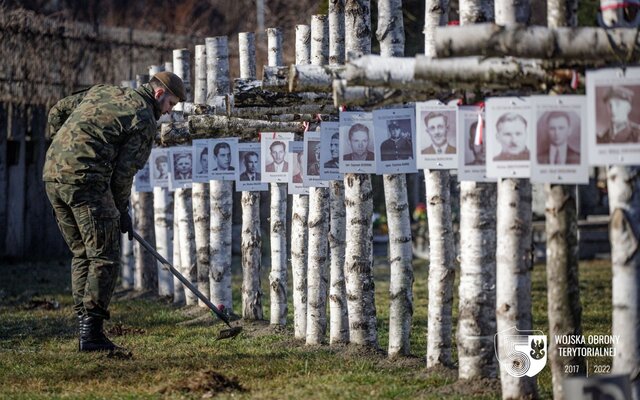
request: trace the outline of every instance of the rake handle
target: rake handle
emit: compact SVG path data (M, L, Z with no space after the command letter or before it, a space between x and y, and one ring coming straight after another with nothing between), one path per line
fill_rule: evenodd
M224 322L231 328L228 316L222 313L216 306L211 303L209 299L205 296L188 280L178 271L160 254L145 240L135 231L133 231L133 237L148 251L167 269L190 290L209 308Z

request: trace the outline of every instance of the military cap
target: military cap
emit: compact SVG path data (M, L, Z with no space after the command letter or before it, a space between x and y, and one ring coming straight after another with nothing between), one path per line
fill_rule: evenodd
M175 74L171 72L166 71L162 71L154 75L154 78L158 79L167 89L171 93L177 97L183 102L186 101L186 91L182 79Z
M623 86L611 86L604 96L604 101L606 102L612 98L616 98L628 101L628 102L632 102L634 95L633 91Z

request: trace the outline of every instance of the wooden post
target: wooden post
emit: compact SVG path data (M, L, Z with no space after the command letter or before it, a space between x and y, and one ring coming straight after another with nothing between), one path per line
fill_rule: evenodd
M428 287L429 292L428 307L427 356L427 368L441 365L448 366L452 364L452 322L453 286L455 274L454 259L454 241L451 217L450 190L450 174L448 170L424 170L425 175L430 252ZM425 56L435 56L434 34L436 26L445 24L448 20L449 0L426 0L425 23Z
M210 269L210 288L211 300L215 305L223 304L229 311L233 311L231 283L232 233L233 181L210 180L210 208L211 212L210 227L209 265ZM207 90L209 100L215 97L224 96L230 92L228 41L226 36L206 38L207 50Z
M327 267L328 249L327 242L329 226L329 206L330 200L329 189L325 187L309 187L309 254L307 280L307 321L306 344L311 345L321 344L325 341L327 326L327 311L328 271ZM323 65L327 62L329 53L328 49L329 45L328 20L326 15L313 15L311 22L311 63L317 65Z
M460 379L496 378L498 364L496 359L493 341L496 330L495 310L496 250L496 183L463 181L460 184L460 259L459 314L457 336L458 360L458 375ZM460 0L461 25L465 25L485 21L493 18L492 2L485 0Z
M348 239L345 251L345 272L348 308L350 341L355 344L378 348L377 336L374 281L373 276L372 233L372 215L373 211L372 190L370 175L349 173L344 175L346 214L346 220L350 221L346 228L346 235ZM370 4L369 0L345 0L345 46L347 54L351 52L366 54L371 52Z
M344 199L344 181L330 181L330 231L329 235L330 255L330 288L329 292L330 324L330 344L349 343L349 326L344 267L345 255L346 213ZM329 0L329 64L334 65L344 64L345 54L344 47L345 35L344 0Z
M308 235L309 195L303 194L294 194L292 205L291 236L291 259L293 294L294 320L294 337L304 339L307 335L307 301L308 245ZM296 25L295 34L295 63L305 65L310 63L310 25Z
M0 103L0 257L6 255L6 239L8 227L8 196L9 192L8 183L8 138L9 120L11 107L6 103Z

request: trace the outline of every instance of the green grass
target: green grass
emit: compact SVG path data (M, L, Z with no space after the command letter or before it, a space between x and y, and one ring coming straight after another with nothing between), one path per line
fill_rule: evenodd
M415 262L414 315L411 343L414 357L389 362L383 354L348 347L309 347L294 339L291 326L293 305L289 305L289 326L281 331L259 323L245 324L245 333L232 341L215 341L216 334L223 326L196 309L177 307L159 298L122 296L112 304L112 320L106 323L107 329L121 323L124 328L141 329L145 332L112 337L115 342L128 348L134 355L132 359L107 358L105 354L81 354L77 352L76 326L71 307L69 268L66 261L3 266L0 287L0 398L34 399L45 398L200 398L211 389L202 371L214 371L238 382L245 390L211 391L218 398L270 398L359 399L364 398L499 399L499 386L494 382L456 383L457 371L440 369L428 372L425 367L427 298L427 275L425 262ZM609 334L611 324L611 275L609 261L590 261L581 264L581 290L583 306L583 326L585 334ZM382 349L388 346L388 268L382 259L375 268L379 342ZM534 327L548 333L546 313L547 305L544 265L536 265L533 272L533 299ZM54 310L26 309L32 298L58 300L61 308ZM551 375L548 365L538 377L542 398L551 398ZM240 270L237 261L234 265L234 299L237 312L239 305ZM263 271L264 309L268 317L267 271Z

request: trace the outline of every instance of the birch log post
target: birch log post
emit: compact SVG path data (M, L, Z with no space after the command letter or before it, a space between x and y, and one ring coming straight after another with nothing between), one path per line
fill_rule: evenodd
M271 194L270 207L270 232L271 254L271 270L269 275L270 289L270 325L285 326L288 309L287 300L287 218L287 183L270 183ZM267 28L268 66L283 66L282 45L282 31L277 28Z
M183 275L195 285L197 285L197 249L195 239L195 231L192 195L192 189L181 188L174 191L174 202L177 204L178 214L173 217L178 218L179 230L178 242L180 247L180 262ZM177 49L173 51L173 72L183 80L186 94L186 102L192 102L193 98L193 94L191 88L191 74L190 51L187 49ZM197 298L190 290L185 290L186 305L193 305L197 304ZM173 110L184 111L184 103L179 103Z
M532 200L531 185L528 179L498 179L497 210L496 290L496 324L498 333L514 327L520 330L532 330L531 280L530 273L532 261L531 249L532 239ZM536 379L527 376L516 378L507 373L506 368L499 368L503 399L537 398ZM518 22L526 22L529 14L529 0L500 0L495 3L496 24L509 26ZM508 355L498 352L498 359L508 359Z
M305 339L307 335L307 283L308 261L308 233L309 195L294 194L292 205L291 238L291 259L294 317L294 338ZM305 65L310 63L311 34L309 25L295 25L295 63Z
M453 288L455 273L454 258L454 241L451 217L450 190L450 174L448 170L424 170L425 177L430 250L428 284L428 294L427 363L427 368L444 365L449 367L452 363L452 322ZM435 30L438 25L446 24L448 17L449 4L448 0L426 0L425 23L424 31L425 37L425 56L435 56L434 35Z
M346 214L344 198L344 181L330 181L330 230L329 235L330 257L330 280L329 299L330 321L330 345L349 343L349 325L344 268L346 240ZM345 36L344 0L329 0L329 63L333 66L344 63Z
M613 359L612 372L630 375L632 390L632 400L640 400L640 253L638 249L640 241L640 166L614 166L609 168L607 181L609 197L610 221L610 240L612 247L612 304L613 308L612 317L612 335L619 335L620 340L616 347L616 354Z
M545 185L545 217L547 264L546 269L548 305L549 337L577 335L582 335L581 317L582 311L579 283L578 231L576 199L577 185ZM562 381L573 375L585 375L585 358L578 355L571 357L561 357L555 340L550 340L548 350L549 362L552 374L553 396L556 400L566 399ZM568 6L573 1L547 0L548 25L551 29L573 23L577 26L577 17Z
M262 320L263 316L261 280L261 252L262 242L260 218L260 192L243 191L241 200L242 206L242 240L241 245L243 278L242 289L242 317L247 320ZM246 79L255 79L256 75L255 33L239 33L239 53L240 77Z
M134 252L133 241L128 240L128 235L124 233L121 237L121 262L122 266L121 281L121 285L123 289L134 289L134 281L135 261Z
M318 345L325 341L327 326L327 319L328 271L327 267L328 255L328 247L327 242L329 226L329 207L330 197L328 187L310 187L309 192L309 217L308 221L309 231L308 277L307 294L307 316L306 345ZM326 15L313 15L311 22L311 63L317 65L324 65L328 62L329 48L328 20Z
M179 218L180 212L179 210L180 204L176 201L178 196L174 190L173 195L174 203L173 220L173 235L174 239L173 244L173 255L172 259L174 268L182 273L183 271L181 257L180 234L180 229ZM173 301L176 304L184 304L186 300L185 297L185 290L184 286L179 279L174 276L173 279L173 286L174 290Z
M373 195L370 175L349 173L344 176L346 214L347 225L346 232L347 240L345 252L345 270L349 323L349 330L350 342L354 344L377 348L378 344L377 339L375 296L375 286L373 276L372 231ZM345 51L363 54L371 53L371 29L370 4L369 0L345 0Z
M498 365L496 359L493 341L496 330L495 306L496 296L495 286L496 282L496 183L463 181L460 184L461 189L460 220L460 257L459 312L457 336L458 358L458 379L467 379L496 378ZM491 20L493 17L492 2L485 0L460 0L461 25Z
M134 229L149 243L155 247L154 218L153 192L136 192L132 198L132 202L135 217L134 222ZM146 251L136 242L134 245L135 267L134 285L136 290L151 291L154 293L158 293L158 277L157 262L150 253ZM149 79L149 75L137 75L137 87L147 83Z
M223 305L229 312L233 312L231 281L232 244L232 218L233 196L233 181L211 180L209 184L210 206L209 266L210 300L216 305ZM207 94L209 98L226 95L230 92L228 41L226 36L206 38L207 50Z
M412 263L413 259L412 250L411 230L407 192L406 174L384 174L383 179L389 234L390 285L389 290L390 301L389 328L389 342L388 353L389 357L405 356L410 354L410 338L413 310L413 294L412 287L414 279ZM381 56L400 57L404 55L404 34L402 8L402 0L379 0L378 5L378 24L376 35L380 44Z
M197 258L197 287L205 296L210 293L210 287L209 272L210 268L209 241L210 211L209 188L209 184L200 182L192 182L192 198L196 248ZM206 105L207 101L207 70L206 45L195 45L195 83L193 104ZM199 307L206 307L203 301L198 300Z

